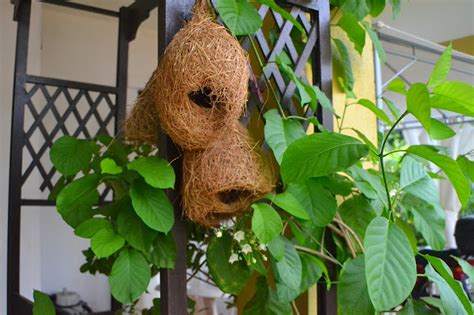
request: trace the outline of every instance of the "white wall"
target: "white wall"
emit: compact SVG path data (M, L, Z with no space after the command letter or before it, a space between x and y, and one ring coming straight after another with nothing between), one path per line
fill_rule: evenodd
M29 73L57 78L110 85L115 85L117 35L118 25L116 19L35 2L32 13L30 44ZM34 288L50 293L60 291L64 286L79 293L95 311L107 310L110 306L109 291L107 279L102 276L83 275L79 271L79 267L84 261L81 251L88 247L88 241L74 236L72 229L67 226L52 207L33 208L27 207L23 208L21 246L21 293L30 298ZM12 20L12 7L9 1L0 0L0 108L2 113L0 117L0 193L0 314L6 314L6 266L8 178L12 84L16 30L16 24ZM130 48L128 100L132 102L138 90L144 86L149 76L156 66L157 46L157 30L143 28L139 30L137 37ZM37 197L42 194L36 190L41 178L37 177L31 180L32 185L22 192L25 198ZM43 140L39 136L34 145L41 144ZM53 124L52 120L47 122Z

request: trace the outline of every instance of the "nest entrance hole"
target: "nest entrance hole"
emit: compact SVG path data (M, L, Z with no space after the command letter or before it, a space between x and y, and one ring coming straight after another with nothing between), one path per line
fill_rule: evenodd
M226 204L231 204L242 200L246 200L254 195L253 194L252 192L247 190L232 189L230 190L229 190L218 193L218 198L219 196L220 201Z
M212 93L212 89L208 87L204 87L200 89L192 92L188 94L189 99L195 104L200 107L210 109L214 107L215 106L220 107L224 105L222 102L218 101L217 97L216 95Z

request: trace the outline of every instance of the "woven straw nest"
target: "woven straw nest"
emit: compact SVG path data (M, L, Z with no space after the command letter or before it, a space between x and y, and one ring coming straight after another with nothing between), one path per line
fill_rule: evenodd
M237 215L247 210L251 203L263 195L273 190L275 181L271 168L256 142L250 137L247 130L238 123L235 123L231 131L215 142L212 146L205 150L193 151L186 151L184 157L184 172L183 202L186 215L193 221L208 226L215 226L221 221Z
M186 150L205 149L223 132L227 129L231 122L237 120L243 113L247 99L249 72L247 66L249 58L236 39L222 26L212 21L213 17L208 10L207 1L198 1L194 9L194 17L175 36L167 48L158 68L137 103L125 125L125 135L128 140L136 142L156 143L158 124L157 117L162 128L179 146Z

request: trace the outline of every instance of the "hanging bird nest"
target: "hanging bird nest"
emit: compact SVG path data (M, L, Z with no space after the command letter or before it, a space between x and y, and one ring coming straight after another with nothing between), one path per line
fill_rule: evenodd
M139 99L125 125L125 137L134 142L148 142L156 140L158 121L150 118L158 114L160 126L179 146L186 150L205 149L218 137L227 130L229 125L243 114L247 98L249 73L248 68L248 56L239 43L224 27L215 23L206 0L200 0L195 5L193 18L175 36L167 48L156 72L150 80L143 94Z
M184 156L183 201L186 216L193 221L206 226L213 226L218 225L220 221L233 217L247 210L251 203L265 194L272 191L274 187L275 179L267 159L263 155L258 145L249 135L247 130L238 123L234 123L232 130L206 150L186 151Z

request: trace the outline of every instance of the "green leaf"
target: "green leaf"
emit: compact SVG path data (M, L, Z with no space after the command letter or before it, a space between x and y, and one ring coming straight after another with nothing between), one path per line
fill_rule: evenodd
M276 109L271 109L264 114L265 123L264 132L266 141L272 150L278 163L281 164L284 153L289 145L300 138L306 136L303 127L299 122L291 120L283 119Z
M407 111L415 116L415 117L429 134L431 127L431 108L429 92L428 88L422 83L414 83L410 88L407 93L406 99L407 105Z
M269 6L272 10L272 11L277 13L281 15L284 19L290 21L301 33L305 33L305 32L302 26L295 17L294 17L287 11L275 3L274 0L256 0L260 3Z
M90 175L87 175L72 182L62 189L57 198L56 203L57 208L64 221L74 228L78 226L79 224L92 217L94 213L93 214L92 206L96 204L100 198L96 188L99 184L99 176L94 174Z
M132 249L125 248L120 253L113 265L109 278L109 283L113 297L118 301L124 304L129 304L133 302L145 292L151 278L151 271L148 263L144 257L138 252Z
M249 302L245 306L243 313L245 315L293 315L292 309L289 303L284 303L280 302L274 289L270 288L267 282L265 277L261 276L262 277L257 278L256 285L256 290L255 294Z
M324 176L347 168L355 163L368 154L368 146L353 137L331 132L308 135L292 143L287 149L283 156L281 167L281 174L282 178L285 183L296 182L300 182L312 177Z
M287 191L293 195L301 204L305 209L314 225L320 227L324 227L332 221L336 213L337 207L337 203L333 195L327 190L315 179L309 179L302 183L292 183L288 185Z
M349 39L354 45L356 51L361 55L365 45L365 39L366 33L364 29L360 26L357 19L353 14L345 12L338 22L337 25L342 28L347 35Z
M116 175L122 173L123 170L122 167L118 166L114 160L110 158L105 158L100 162L101 172L103 174L109 174Z
M389 310L403 302L410 294L415 284L417 275L415 259L409 242L404 233L394 224L382 217L376 217L370 224L367 229L364 244L366 250L365 255L365 271L370 299L377 311L382 311Z
M48 295L40 291L36 290L34 290L33 296L34 302L32 311L33 315L56 315L56 312L55 307L53 303Z
M365 232L367 228L370 223L376 216L375 210L372 207L369 201L364 197L360 195L356 195L353 197L345 200L339 207L338 211L341 216L342 220L354 231L361 240L363 240L365 236Z
M456 160L460 168L467 177L473 182L474 182L474 161L469 160L466 156L458 156L457 160Z
M326 177L320 177L316 179L322 184L322 186L335 195L347 196L352 193L353 185L352 181L345 176L337 174L333 174Z
M335 111L330 100L324 92L320 90L321 89L317 86L312 86L312 88L320 105L321 105L324 110L330 113L335 113Z
M366 0L349 0L351 1L346 1L342 4L341 8L345 13L349 13L353 15L359 21L361 20L369 14L370 10L368 6L367 5Z
M444 82L437 85L432 92L434 95L431 100L431 105L432 107L458 113L469 116L474 117L474 88L472 85L462 82Z
M405 156L402 161L400 175L400 189L432 204L439 204L440 200L438 190L435 184L425 170L423 164L417 161L410 156Z
M155 230L166 233L170 231L174 223L174 211L172 206L163 190L151 187L141 180L137 180L131 185L130 194L134 210L146 225Z
M253 272L247 267L246 263L240 260L230 264L229 259L232 253L232 238L225 232L221 238L214 237L210 240L207 251L207 261L211 277L218 287L224 292L237 295L242 291Z
M133 209L131 204L129 204L128 207L124 208L119 212L116 223L118 232L131 246L138 250L148 252L153 241L157 237L157 232L149 228L137 215Z
M316 108L316 96L314 91L312 87L305 82L301 77L294 72L292 67L285 63L287 62L280 57L287 56L286 53L282 53L282 56L276 56L275 61L279 68L282 73L286 75L289 79L295 83L300 98L300 102L302 106L309 103L311 107L314 111Z
M414 228L408 223L405 220L401 219L396 219L395 224L402 230L409 241L412 248L413 253L416 254L418 253L418 246L417 248L418 241L416 237L414 232Z
M144 179L146 183L153 187L158 188L165 189L170 188L174 188L175 180L175 174L173 169L170 164L166 161L157 157L142 157L133 161L128 164L128 169L137 171Z
M474 267L468 262L458 257L452 256L457 262L459 264L463 271L469 278L472 286L474 286Z
M423 302L415 300L409 299L408 299L403 309L396 314L399 315L436 315L437 313L427 308L425 304Z
M451 138L457 134L448 126L439 121L439 120L431 118L431 127L430 132L429 134L432 139L437 140L443 140Z
M399 94L406 95L407 93L405 82L401 79L400 78L396 78L390 82L387 87L388 90ZM397 115L393 115L395 116L399 116L399 114Z
M103 229L108 229L113 230L112 224L107 219L101 218L91 218L78 225L74 232L77 236L85 238L91 238L99 231Z
M176 245L172 233L165 234L163 233L158 233L158 237L156 239L153 244L153 249L150 253L150 260L152 264L159 268L164 268L173 269L175 266L177 253L176 250Z
M388 207L388 203L386 193L380 176L378 173L374 174L367 171L357 166L350 167L350 169L355 185L367 198L375 200L380 200L383 206L386 208ZM375 208L374 209L378 216L382 213L383 209Z
M283 228L283 224L280 215L268 204L259 203L251 205L253 209L252 224L252 230L261 243L267 244L270 242L280 234Z
M382 98L383 102L385 103L392 115L395 119L399 118L401 114L399 108L390 100L383 97ZM403 93L406 94L406 93L407 92Z
M401 0L389 0L391 7L392 5L393 18L397 18L396 17L400 11L401 4Z
M386 55L383 46L378 37L377 33L373 31L371 26L369 22L365 21L361 21L361 22L370 38L378 56L383 65L386 61Z
M49 154L52 163L59 172L66 177L74 175L83 169L87 169L91 160L93 153L97 151L97 145L93 142L85 140L80 140L70 136L63 136L56 141L52 146Z
M427 85L431 87L435 87L436 86L446 79L447 76L451 67L452 53L452 43L450 43L450 44L443 53L438 60L433 70L430 78Z
M348 50L345 44L338 38L333 38L336 49L333 49L333 57L334 69L336 73L341 73L344 84L343 89L346 89L352 92L354 84L354 80L352 68L351 61Z
M277 237L267 244L267 247L272 256L275 260L279 261L284 257L285 251L285 240L283 236L279 236Z
M108 228L105 228L95 233L91 240L91 247L95 255L99 258L103 258L108 257L122 248L125 244L125 240L121 236L117 234L112 230Z
M274 262L275 265L274 272L278 297L280 301L285 303L294 300L300 293L300 289L302 278L302 265L301 260L294 246L289 242L285 242L285 253L283 258L279 261Z
M384 111L379 108L371 101L367 99L362 99L358 100L358 104L359 104L373 112L376 116L388 125L390 126L393 124L392 122Z
M246 0L217 0L216 8L220 16L226 25L234 35L238 36L241 35L249 35L256 32L263 24L261 17L254 6Z
M315 285L322 275L322 271L321 267L324 263L317 258L311 255L303 253L299 253L302 266L302 276L300 288L300 292L305 292L310 289L314 285Z
M416 145L408 148L408 152L414 154L423 158L433 163L439 167L445 174L449 179L454 188L463 207L465 207L469 201L470 191L471 190L469 182L461 170L458 164L453 159L448 156L437 153L430 149L429 147L421 145Z
M339 309L341 315L351 314L372 314L376 313L369 297L365 273L365 264L363 255L360 255L345 265L340 277L339 281L337 298L337 302Z
M385 0L367 0L368 5L370 9L370 14L372 17L376 17L378 16L384 11L386 2Z
M430 262L425 268L425 274L429 280L435 283L438 287L441 299L442 309L446 315L463 314L473 315L473 311L472 306L466 294L463 289L462 284L454 279L449 268L441 259L427 255L423 256Z
M272 203L276 204L280 208L284 210L294 216L301 219L305 220L309 220L310 218L306 210L296 198L289 191L285 191L285 192L278 194L271 193L266 195L265 198L269 200Z
M414 196L409 193L403 200L403 205L413 214L414 224L417 231L421 232L421 233L429 245L435 250L441 250L444 248L446 241L444 232L445 224L445 214L439 203L430 203Z

